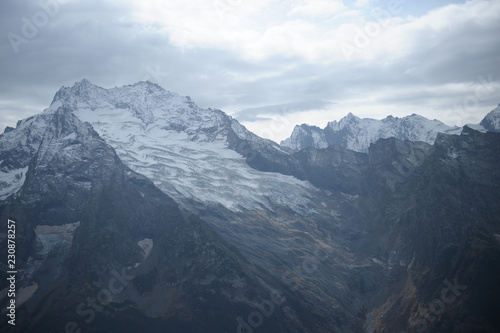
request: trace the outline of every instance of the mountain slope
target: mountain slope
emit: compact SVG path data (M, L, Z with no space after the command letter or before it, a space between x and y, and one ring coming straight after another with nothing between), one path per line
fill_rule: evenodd
M492 310L492 305L500 295L500 289L497 282L500 276L500 244L497 236L500 230L500 206L496 199L500 194L500 174L498 170L500 143L500 135L493 133L481 133L465 127L460 136L439 134L433 147L419 158L418 165L410 164L407 172L397 172L406 179L392 191L390 189L374 191L371 197L372 205L366 202L365 206L373 212L383 212L374 223L378 230L377 240L385 239L379 235L386 235L385 245L391 267L392 297L384 297L384 301L373 313L375 331L398 331L404 329L409 332L429 331L460 332L496 331L500 326L497 315ZM379 195L385 192L387 197ZM381 312L384 318L379 318Z
M0 325L5 332L31 332L68 330L68 323L87 332L135 332L141 329L150 331L215 332L234 330L241 324L236 320L263 306L271 318L262 324L261 331L326 332L322 319L310 314L305 316L301 303L283 283L249 262L197 217L183 215L175 202L159 190L146 178L132 171L124 165L111 147L104 142L88 123L83 123L65 107L58 107L20 124L17 129L1 136L0 141L10 148L1 151L4 156L15 156L21 133L32 133L41 128L37 149L26 155L27 171L25 180L20 189L0 202L0 218L16 220L17 265L17 324L14 328L6 323L5 309ZM6 237L1 236L0 246L6 246Z
M349 245L358 257L370 255L383 269L383 274L378 274L371 268L358 273L362 285L377 278L383 281L374 289L370 298L372 302L366 317L365 332L417 332L434 331L457 332L494 332L500 328L500 323L492 305L500 295L500 289L497 282L500 277L500 206L497 199L500 195L500 174L498 170L500 146L500 135L496 133L482 133L465 126L460 135L438 134L434 145L419 142L403 141L393 138L379 140L370 146L368 154L355 153L336 145L323 149L306 148L293 155L298 158L310 181L317 186L334 191L341 189L353 196L361 218L357 236Z
M166 91L154 84L145 82L114 89L103 89L84 80L71 87L63 87L56 95L49 110L63 105L80 119L91 123L94 128L116 151L118 155L128 167L152 180L159 189L173 198L182 208L202 217L227 241L235 246L251 261L274 273L280 278L287 272L293 276L301 297L305 299L310 311L320 313L333 330L355 330L362 325L362 297L357 290L348 288L351 283L345 272L336 267L341 262L350 262L352 257L342 238L332 234L339 228L339 213L351 205L342 198L334 197L304 181L285 174L300 171L300 164L276 143L258 137L221 111L198 108L191 100ZM342 249L337 257L322 261L314 271L314 276L302 267L304 261L316 260L315 253L336 251ZM336 317L346 318L340 323ZM313 285L309 279L318 280ZM348 226L345 232L352 232Z

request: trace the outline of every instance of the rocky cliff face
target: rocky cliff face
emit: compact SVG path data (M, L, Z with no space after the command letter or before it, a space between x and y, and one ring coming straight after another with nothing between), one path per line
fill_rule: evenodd
M369 297L374 303L367 315L365 326L366 332L426 332L443 331L458 332L495 330L500 324L492 310L494 301L500 294L500 289L495 282L500 277L499 206L495 199L500 195L500 174L496 166L499 162L500 136L495 133L481 133L465 126L460 135L439 134L434 145L417 142L403 141L393 138L380 140L371 146L368 155L346 151L336 145L321 150L309 148L294 154L300 160L304 170L312 170L305 178L317 186L354 195L358 212L362 216L358 236L350 245L356 255L370 257L385 271L381 275L372 269L365 270L359 277L364 290L369 280L382 278Z

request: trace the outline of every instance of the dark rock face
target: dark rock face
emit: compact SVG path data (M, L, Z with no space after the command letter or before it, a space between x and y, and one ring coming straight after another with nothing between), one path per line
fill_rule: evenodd
M379 332L402 328L409 332L430 331L449 331L457 332L498 330L500 323L491 306L500 295L499 279L500 275L500 249L497 237L500 227L498 198L500 194L500 173L496 166L500 161L500 136L492 133L483 134L465 127L460 136L439 135L432 150L422 165L416 169L403 186L401 192L406 194L405 211L391 227L394 241L389 253L394 253L391 259L395 263L408 262L412 257L413 265L394 265L395 278L406 282L395 288L394 298L382 306L387 310L385 317L376 326ZM394 200L383 208L394 211L399 204ZM397 323L402 318L409 318L401 323L402 327Z
M15 328L7 324L4 316L2 320L2 331L23 332L44 332L82 329L87 332L136 332L145 329L149 331L208 332L235 331L239 325L259 324L261 332L328 332L320 317L303 313L301 302L289 290L287 286L260 268L248 262L236 249L225 242L205 223L195 216L184 216L173 200L161 192L146 178L133 172L123 165L113 150L87 124L81 123L74 115L61 108L47 118L48 126L37 151L31 158L25 183L19 192L3 201L0 207L0 218L16 220L17 226L17 267L33 267L18 274L18 289L35 286L36 290L18 309ZM71 239L63 246L50 248L45 241L56 234ZM6 246L6 239L2 237L0 246ZM256 311L260 311L249 319L248 315Z
M356 196L355 208L361 217L354 233L359 236L351 239L350 246L356 256L374 258L382 270L378 271L368 267L358 274L363 291L371 283L371 290L366 300L369 305L365 325L367 332L438 332L497 331L500 323L493 309L495 300L500 296L500 218L500 172L498 168L500 161L500 135L493 133L483 133L464 127L461 135L439 134L433 146L424 143L404 141L393 138L380 140L371 146L368 154L355 153L333 145L325 149L306 149L294 154L303 171L297 175L319 187Z
M305 173L296 176L309 181L318 187L345 193L356 195L364 191L365 185L362 175L366 170L368 159L366 154L356 152L333 145L323 149L307 148L293 155L299 162Z
M228 133L228 138L227 140L229 148L239 153L246 158L247 164L253 168L261 171L278 172L287 175L301 175L303 178L303 171L299 163L288 153L284 151L274 142L260 138L250 132L248 138L241 138L232 128Z

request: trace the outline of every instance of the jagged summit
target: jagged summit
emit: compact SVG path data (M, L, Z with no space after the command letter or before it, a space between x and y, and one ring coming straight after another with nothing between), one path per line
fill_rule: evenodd
M433 144L438 133L453 134L460 134L462 129L457 126L449 126L436 119L431 120L415 113L411 115L400 118L391 115L381 120L366 118L360 118L350 113L338 121L329 122L324 129L304 124L295 127L290 137L280 143L281 145L294 151L299 151L307 147L324 148L334 144L360 152L367 152L370 145L382 138L394 137L402 140L419 141ZM483 132L489 131L500 132L500 103L499 106L486 115L480 124L468 124L468 126Z
M91 83L91 82L86 79L82 79L81 81L77 82L71 87L61 87L59 91L55 95L51 104L51 105L55 104L59 101L63 103L66 102L70 102L70 99L80 102L91 102L92 98L96 97L100 97L104 94L104 89ZM74 104L72 103L66 103L69 104Z
M97 86L84 79L69 87L63 87L56 93L52 103L48 110L55 109L63 105L71 110L79 117L91 123L100 122L108 123L118 136L123 129L121 126L125 123L139 123L142 130L157 127L186 133L192 140L213 140L224 135L230 125L232 119L218 110L206 109L199 108L189 96L181 96L176 93L167 91L157 84L147 81L143 81L130 85L108 89Z
M82 79L81 81L77 82L71 87L67 87L63 86L55 95L51 104L53 104L59 101L69 104L73 106L75 102L84 104L87 103L95 103L94 99L104 99L110 102L118 103L117 98L121 98L129 96L126 100L133 100L142 94L143 97L150 96L169 98L178 98L186 100L187 102L191 101L189 97L182 97L175 93L167 91L157 84L147 81L141 81L131 85L106 89L92 83L86 79Z
M367 152L370 145L380 139L385 138L393 137L404 140L416 141L420 141L428 143L433 143L438 133L459 134L461 129L455 126L448 126L438 120L430 120L422 116L415 114L401 118L389 116L381 120L366 118L360 118L350 113L339 121L329 122L325 128L321 129L315 126L304 125L296 126L290 138L282 141L281 145L296 151L309 147L324 148L334 144L359 152Z
M179 96L178 94L167 91L158 85L147 81L142 81L135 84L109 89L105 89L93 84L86 79L84 79L74 84L72 87L63 87L56 93L51 105L57 107L60 105L65 105L73 110L82 109L88 109L93 110L105 108L126 109L133 111L134 115L141 119L144 123L150 123L161 117L166 110L197 108L190 98Z

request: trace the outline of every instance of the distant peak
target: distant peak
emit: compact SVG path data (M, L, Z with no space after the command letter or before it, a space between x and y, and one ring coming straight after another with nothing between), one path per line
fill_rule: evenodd
M76 82L73 86L74 87L94 87L95 85L85 78L84 78L80 81Z
M59 90L63 90L68 89L72 91L83 91L92 90L98 88L102 88L94 84L85 78L77 82L71 87L63 87Z
M63 86L55 95L52 101L51 106L56 108L59 106L58 102L66 105L75 108L77 104L77 101L82 102L88 102L93 100L97 98L97 95L101 95L104 90L103 88L95 85L85 78L75 83L70 87Z
M84 78L80 81L76 83L83 84L92 84L90 81L85 78Z
M87 80L89 79L84 78L83 79L77 82L73 85L73 88L78 88L83 87L87 88L88 87L100 87ZM157 84L149 81L140 81L128 86L137 87L145 86L148 87L154 87L163 90L163 88Z
M131 86L150 86L159 88L163 90L163 88L159 85L150 81L140 81L136 83Z
M486 115L479 124L487 131L494 132L500 132L500 103L499 106L494 109L487 114Z
M432 121L420 115L414 113L411 115L400 118L390 115L385 118L380 120L369 118L361 118L356 116L350 112L338 121L329 122L327 126L324 130L317 130L310 127L303 127L304 132L294 131L289 139L284 140L286 146L296 151L311 146L317 148L322 148L331 145L339 145L345 148L360 152L367 152L370 144L375 142L380 139L384 139L392 137L402 140L417 141L426 142L432 144L434 141L437 133L444 132L450 134L459 133L461 128L448 126L439 121ZM307 132L305 129L311 129Z
M340 120L341 123L344 123L350 121L358 121L360 118L355 115L351 112L349 112L345 117Z

